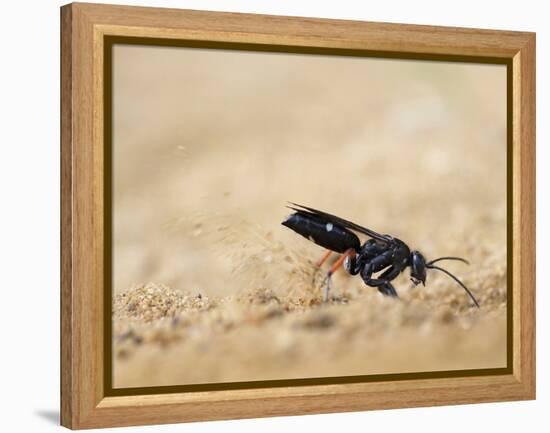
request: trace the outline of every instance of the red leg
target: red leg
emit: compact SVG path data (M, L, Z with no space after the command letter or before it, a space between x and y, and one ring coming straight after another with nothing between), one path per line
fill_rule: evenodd
M316 264L317 267L320 267L325 263L332 253L332 251L331 250L327 250L327 251L322 257Z
M339 269L343 264L347 256L348 257L354 257L356 253L355 254L355 250L351 249L349 249L341 255L328 272L329 276L331 275Z
M331 286L331 278L332 274L338 270L343 264L347 256L354 257L356 253L354 249L349 249L341 255L328 272L326 278L325 277L326 284L323 297L324 301L328 301L328 296Z

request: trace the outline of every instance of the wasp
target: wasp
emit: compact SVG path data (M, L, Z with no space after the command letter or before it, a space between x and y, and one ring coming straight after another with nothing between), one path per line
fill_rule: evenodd
M328 272L323 283L324 289L323 299L327 302L332 283L332 276L342 265L349 274L354 275L359 274L366 285L375 288L384 295L397 298L398 294L391 282L410 266L410 278L415 286L421 283L425 286L428 269L440 271L452 279L466 291L475 306L479 308L479 303L469 289L453 273L435 264L441 261L448 260L454 260L469 264L463 257L446 256L427 261L422 253L417 250L411 250L405 242L388 234L381 234L369 229L331 214L291 202L289 208L295 211L282 224L320 246L328 250L321 260L316 264L320 268L333 252L342 254ZM362 245L356 232L369 237ZM373 275L382 272L377 277Z

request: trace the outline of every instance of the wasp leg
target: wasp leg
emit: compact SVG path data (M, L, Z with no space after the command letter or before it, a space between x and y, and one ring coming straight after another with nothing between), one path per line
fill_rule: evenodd
M366 284L371 287L376 287L380 293L386 296L390 296L396 298L398 298L397 292L393 286L390 281L397 277L401 271L396 266L391 266L382 273L379 278L371 278L373 266L372 268L372 262L365 268L365 272L361 275Z
M344 265L345 269L349 272L349 274L353 276L358 275L364 263L364 261L363 257L359 254L349 254L344 261ZM348 259L348 261L346 264L346 259Z
M385 282L385 283L379 286L378 287L378 291L383 294L383 295L397 298L399 297L395 289L391 283L389 282Z
M322 257L316 264L316 265L318 268L322 266L325 263L332 253L332 251L331 250L327 250L327 251Z
M323 302L328 302L329 292L332 286L332 279L328 274L323 285Z
M331 250L327 250L327 252L322 256L320 260L318 260L315 266L315 268L312 274L312 285L315 285L315 281L318 273L318 271L324 263L325 263L332 253L332 251Z
M332 286L332 276L343 264L345 260L348 256L354 260L355 259L356 251L353 249L349 249L341 255L328 272L325 278L324 283L323 301L327 303L329 292Z
M384 295L394 297L399 297L397 293L390 281L399 275L400 272L398 268L392 266L383 272L378 279L368 277L364 279L366 284L372 287L376 287L380 293Z

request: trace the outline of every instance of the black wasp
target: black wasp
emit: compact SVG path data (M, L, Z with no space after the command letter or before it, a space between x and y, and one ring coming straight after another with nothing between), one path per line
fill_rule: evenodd
M419 251L415 250L411 251L403 241L387 234L381 234L336 216L305 206L291 203L290 209L295 210L282 224L328 250L324 257L318 262L318 266L322 265L333 251L342 254L327 273L324 294L324 301L328 300L328 294L331 287L331 276L342 265L352 275L359 274L367 286L375 287L383 294L388 296L397 297L397 293L391 282L408 267L411 267L411 280L416 285L420 283L425 285L427 269L434 269L444 273L450 277L464 289L479 309L479 304L474 296L466 286L456 277L448 271L434 264L443 260L456 260L469 264L464 258L446 256L427 261ZM359 239L353 231L366 235L370 237L362 246ZM378 277L373 278L373 274L383 271Z

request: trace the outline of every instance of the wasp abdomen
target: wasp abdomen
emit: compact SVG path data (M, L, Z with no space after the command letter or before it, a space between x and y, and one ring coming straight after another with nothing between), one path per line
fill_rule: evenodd
M352 232L336 224L324 221L319 218L313 217L311 215L297 212L289 216L282 224L315 243L325 248L339 253L343 253L350 249L357 251L360 249L360 242L358 237Z

